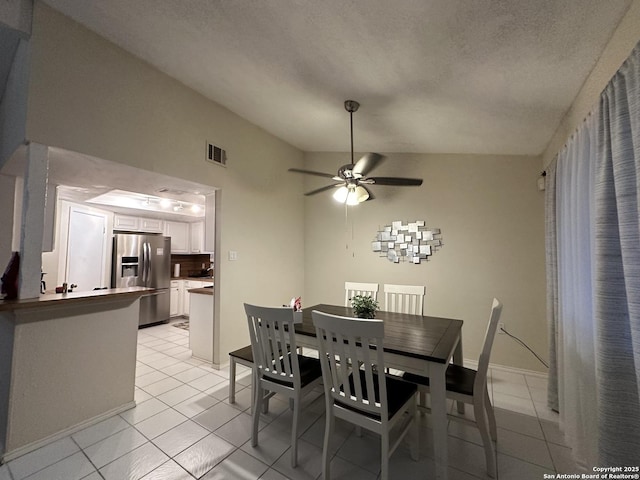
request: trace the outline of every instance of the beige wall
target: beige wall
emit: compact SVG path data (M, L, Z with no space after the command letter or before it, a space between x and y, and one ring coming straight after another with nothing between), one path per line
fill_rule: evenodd
M79 303L63 307L34 310L17 310L13 319L8 311L0 314L0 322L15 324L12 365L10 384L9 415L6 450L13 454L26 453L16 451L22 448L29 450L33 443L54 436L65 430L132 406L134 399L136 336L139 300L118 300L85 306Z
M221 188L220 212L221 234L218 261L221 329L219 354L225 362L229 350L246 345L248 338L242 302L279 304L292 296L303 282L303 229L298 227L303 222L303 204L300 200L301 187L291 183L283 185L282 177L290 166L302 166L303 153L249 123L218 104L210 101L39 2L35 6L33 27L31 77L27 123L27 139L42 143ZM205 141L211 141L227 150L229 167L223 168L204 163ZM228 262L228 250L239 252L239 261Z
M444 155L392 155L392 163L403 163L402 175L424 176L426 185L418 189L376 188L378 199L350 212L349 224L354 226L354 239L347 242L344 211L323 194L301 201L302 188L292 180L284 189L281 178L288 166L302 166L302 153L215 103L204 98L43 5L36 3L27 137L32 140L222 188L221 206L220 281L221 336L226 351L247 342L241 302L275 303L303 293L305 306L318 301L343 302L342 284L346 279L427 284L426 312L431 314L457 316L466 320L465 337L466 357L475 358L491 296L500 296L505 303L504 318L507 328L546 357L546 324L544 318L544 256L543 195L534 187L541 163L546 165L597 100L600 91L637 41L640 28L640 0L635 0L542 157L535 158ZM426 265L392 265L371 253L369 245L378 227L395 219L422 219L443 229L445 247ZM498 336L492 360L496 363L541 370L536 360L506 336ZM229 153L229 167L213 169L202 162L203 145L207 139L223 146ZM346 162L346 155L308 153L305 166L329 171ZM241 260L228 263L227 251L238 250ZM391 160L378 171L392 175ZM320 185L316 179L307 179L308 189Z
M416 188L371 187L377 199L349 209L345 219L345 208L334 201L328 192L305 198L305 293L303 305L333 302L344 303L344 281L390 283L426 285L425 314L463 319L464 354L467 359L478 359L493 296L504 302L503 318L507 330L519 337L543 357L547 357L547 332L545 315L544 236L543 195L536 186L540 163L540 157L388 154L387 161L374 172L379 175L418 177L425 179L423 186ZM394 220L425 220L428 226L441 228L444 245L427 263L416 265L406 263L394 264L372 252L371 243L380 227L389 224ZM499 335L494 345L491 363L545 372L544 367L524 349L505 335ZM306 167L314 170L332 172L347 161L348 154L313 153L306 156ZM310 176L305 187L309 190L327 184Z
M634 0L626 14L621 21L591 72L559 126L542 156L543 166L547 165L561 149L569 137L581 124L586 117L598 104L600 94L640 39L640 0Z

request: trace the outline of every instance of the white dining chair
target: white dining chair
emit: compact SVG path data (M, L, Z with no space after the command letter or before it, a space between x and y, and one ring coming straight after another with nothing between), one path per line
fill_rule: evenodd
M236 365L239 364L243 365L251 369L252 380L251 385L251 398L253 402L254 374L254 368L252 346L249 345L229 353L229 385L228 389L229 397L229 403L235 403L235 395L236 387L235 389L236 377Z
M453 364L448 365L446 373L446 398L474 405L474 420L456 415L448 415L449 419L472 424L479 429L484 447L487 472L490 477L495 478L496 474L496 456L493 442L497 441L497 430L494 411L487 391L487 376L489 360L496 331L502 308L501 302L494 298L492 304L490 316L485 335L483 347L478 363L478 369L474 370ZM404 373L403 378L417 384L420 392L429 393L429 378L408 373Z
M350 307L351 305L350 299L355 295L368 296L372 297L376 301L379 288L379 284L375 283L345 282L345 306Z
M291 433L291 465L294 469L297 464L297 437L302 398L322 381L322 373L319 359L304 356L297 353L294 328L294 323L301 321L302 316L295 313L290 307L272 308L245 304L253 355L254 372L253 403L252 417L253 419L251 444L254 448L258 442L258 428L261 408L276 393L287 396L293 404L293 417Z
M416 315L422 315L424 306L425 286L404 285L384 284L385 311Z
M416 397L417 389L416 385L398 378L376 373L384 371L383 340L385 323L381 320L344 317L313 311L312 316L318 341L326 404L325 412L326 418L322 460L324 480L330 480L330 442L336 417L381 435L381 480L387 480L389 475L389 458L410 431L411 457L418 461L418 430L416 418L417 406ZM398 433L392 444L390 433L393 427Z

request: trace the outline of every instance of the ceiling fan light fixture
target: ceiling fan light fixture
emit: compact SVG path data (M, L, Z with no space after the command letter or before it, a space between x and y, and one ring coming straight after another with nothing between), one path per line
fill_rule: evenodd
M345 186L341 186L334 192L333 197L337 202L341 203L345 203L347 200L349 193L349 189Z
M354 206L365 201L369 198L369 193L364 187L360 186L355 186L352 185L348 186L343 186L339 188L334 192L333 197L337 202L351 206Z
M386 158L382 154L371 152L366 154L355 163L354 158L353 123L353 113L357 111L360 104L353 100L345 100L344 105L350 117L350 163L342 166L338 170L337 175L298 168L290 168L289 171L332 179L336 184L324 186L305 193L306 197L337 188L333 194L333 198L338 202L350 205L356 205L368 200L372 200L376 197L365 187L359 184L370 185L399 186L403 187L410 186L422 186L422 179L398 177L369 177L370 173Z
M369 199L369 192L363 187L359 185L358 185L353 192L353 196L357 199L357 203L361 203Z

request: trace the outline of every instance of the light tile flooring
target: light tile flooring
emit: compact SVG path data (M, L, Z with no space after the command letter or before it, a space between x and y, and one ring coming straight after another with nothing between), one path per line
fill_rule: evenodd
M117 480L260 479L267 480L296 479L318 479L321 475L321 460L324 425L324 405L321 391L307 397L302 417L298 468L291 469L289 452L291 413L286 402L276 396L271 402L269 414L262 415L258 448L250 446L250 394L248 369L241 368L235 405L228 402L228 370L215 370L203 362L193 359L188 348L188 332L167 324L140 330L138 336L138 356L136 376L136 407L0 466L0 480L99 480ZM558 417L545 406L546 381L539 377L512 373L494 369L490 373L490 394L494 403L498 426L498 480L543 479L545 473L574 473L579 472L558 428ZM337 421L332 446L332 479L375 480L380 475L380 448L376 437L365 433L359 438L350 425ZM486 479L483 450L478 431L473 427L457 422L449 422L449 479L454 480ZM402 445L392 457L390 479L434 478L433 441L428 416L420 416L420 461L411 461L408 445Z

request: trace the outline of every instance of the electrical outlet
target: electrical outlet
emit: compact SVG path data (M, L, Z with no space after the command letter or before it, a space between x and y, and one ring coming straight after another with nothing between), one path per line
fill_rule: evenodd
M505 334L505 332L503 330L505 326L504 322L499 322L498 324L497 331L498 329L498 334Z

